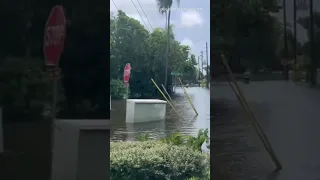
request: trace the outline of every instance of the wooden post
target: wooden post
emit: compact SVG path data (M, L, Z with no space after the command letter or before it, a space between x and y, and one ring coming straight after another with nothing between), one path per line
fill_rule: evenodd
M223 54L222 56L221 54L222 60L222 61L227 70L229 74L230 80L232 81L233 85L232 85L230 81L229 82L232 89L237 97L239 101L249 118L252 122L257 133L259 137L263 143L265 148L271 157L277 168L276 170L281 170L282 168L282 166L275 153L266 135L263 131L261 127L258 122L253 113L249 107L247 102L239 86L236 81L236 80L226 59Z

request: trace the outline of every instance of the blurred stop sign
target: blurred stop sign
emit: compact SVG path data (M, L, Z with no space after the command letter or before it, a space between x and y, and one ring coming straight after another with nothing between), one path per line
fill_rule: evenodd
M58 63L60 59L60 57L64 47L64 42L66 34L66 18L65 18L63 6L57 6L53 7L46 23L44 35L44 39L43 50L45 58L46 64L46 65L51 66L58 66Z
M129 82L130 78L131 71L131 67L130 63L127 63L124 69L123 79L125 84L127 84Z

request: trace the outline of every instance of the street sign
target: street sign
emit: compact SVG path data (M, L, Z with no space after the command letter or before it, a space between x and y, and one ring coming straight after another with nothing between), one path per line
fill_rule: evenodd
M43 50L45 58L46 64L48 66L57 66L64 48L64 42L66 35L66 18L65 18L63 6L57 6L53 7L46 23L44 35L44 39Z
M128 99L129 95L129 83L131 71L131 67L130 63L127 63L124 68L123 78L124 82L124 86L126 87L126 99Z
M58 96L58 79L60 76L60 70L58 66L59 61L64 47L64 42L66 34L66 18L65 18L63 6L54 6L51 10L50 14L47 20L45 27L43 47L43 51L48 72L49 78L53 80L52 83L52 98L51 123L52 127L51 132L51 149L53 149L55 120L56 118L56 108Z
M171 72L171 75L176 76L182 76L182 73L175 72Z
M124 69L123 77L124 83L128 83L130 79L131 70L131 66L130 63L127 63L124 68Z

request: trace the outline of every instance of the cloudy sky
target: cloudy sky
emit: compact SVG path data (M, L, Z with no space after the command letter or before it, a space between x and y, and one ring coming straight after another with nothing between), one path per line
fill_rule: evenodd
M206 49L206 42L208 42L208 55L210 60L210 0L203 0L199 1L191 0L184 0L180 2L180 6L178 7L176 1L174 0L174 4L172 8L171 18L171 22L174 26L174 31L176 39L182 43L182 44L189 45L193 54L200 56L202 50L203 52L203 58L205 61L206 55L205 51ZM138 20L150 30L151 28L143 12L143 11L144 11L150 23L153 28L160 27L165 28L165 17L158 12L156 0L111 0L110 2L111 12L116 12L117 8L125 12L129 16ZM140 18L139 12L142 16ZM141 10L141 6L143 10Z

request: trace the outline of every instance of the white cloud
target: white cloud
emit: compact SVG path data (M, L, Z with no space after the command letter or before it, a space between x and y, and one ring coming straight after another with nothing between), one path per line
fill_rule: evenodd
M184 38L181 42L181 44L186 45L187 45L191 48L193 45L193 41L188 38Z
M182 27L191 27L197 25L201 25L203 22L203 20L199 12L197 11L189 11L185 12L182 12L180 15L180 22Z
M131 0L111 0L110 3L110 11L111 13L115 13L117 12L117 8L120 10L124 11L128 16L138 20L143 25L147 27L147 29L152 30L151 28L161 27L164 28L165 26L165 16L161 15L158 10L156 0L139 0L141 8L137 0L133 0L133 4ZM149 21L151 25L152 26L150 28ZM116 8L114 4L114 2L116 4ZM143 11L142 11L141 7L143 8ZM143 12L144 11L145 15Z

